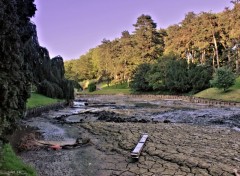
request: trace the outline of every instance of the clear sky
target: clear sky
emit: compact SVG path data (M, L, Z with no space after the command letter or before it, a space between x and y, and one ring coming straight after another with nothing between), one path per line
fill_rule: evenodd
M135 24L138 17L142 14L150 15L157 24L157 28L166 28L170 25L176 24L180 22L184 19L186 13L193 11L196 13L205 12L219 12L223 11L225 7L231 7L232 5L229 0L35 0L38 9L35 16L32 20L37 26L38 37L40 45L48 49L51 57L61 55L66 60L79 58L83 54L84 54L90 49L95 47L100 44L103 38L111 40L121 37L121 31L128 30L131 34L134 29L133 24Z

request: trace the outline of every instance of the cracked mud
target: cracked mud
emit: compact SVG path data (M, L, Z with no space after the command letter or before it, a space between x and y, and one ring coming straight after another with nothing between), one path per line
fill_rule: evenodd
M106 176L110 175L115 176L119 175L124 176L159 176L168 175L191 176L229 176L234 175L234 169L240 169L240 139L239 124L240 108L226 108L210 107L179 101L159 100L153 99L133 98L126 96L112 96L110 100L109 97L95 96L85 97L84 101L88 102L88 106L80 106L76 108L69 108L58 111L51 111L39 117L26 120L24 123L33 127L37 127L42 134L43 140L67 141L68 140L81 137L91 139L91 144L83 147L69 150L49 150L29 151L20 153L20 157L26 162L35 167L38 171L38 175L47 176ZM148 133L149 137L138 161L131 160L130 153L134 148L142 133Z

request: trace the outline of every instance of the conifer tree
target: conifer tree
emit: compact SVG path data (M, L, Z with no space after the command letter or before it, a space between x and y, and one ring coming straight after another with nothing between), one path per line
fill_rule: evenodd
M148 63L154 61L160 57L163 53L164 49L164 42L163 38L159 33L156 28L157 27L156 23L152 20L151 16L147 15L141 15L137 20L136 24L134 24L135 29L134 34L134 41L136 45L135 47L136 57L139 60L136 62L142 63L146 62Z

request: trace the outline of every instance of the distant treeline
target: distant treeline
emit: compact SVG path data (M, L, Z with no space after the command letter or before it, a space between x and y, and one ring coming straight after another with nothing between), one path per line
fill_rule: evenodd
M177 60L185 60L189 64L201 65L202 67L211 68L213 71L217 68L224 66L229 68L237 74L240 72L240 24L240 2L236 0L232 9L226 8L222 13L216 13L204 12L197 14L190 11L180 23L170 26L166 29L157 29L157 26L149 15L141 15L137 20L136 24L134 24L135 29L131 35L128 31L122 31L122 36L111 41L104 39L100 45L92 49L87 53L78 59L65 62L66 77L76 81L89 80L94 79L98 81L102 81L115 82L119 83L129 81L133 79L139 65L144 64L158 64L163 58L167 59L169 54L173 56ZM187 66L187 69L191 67Z

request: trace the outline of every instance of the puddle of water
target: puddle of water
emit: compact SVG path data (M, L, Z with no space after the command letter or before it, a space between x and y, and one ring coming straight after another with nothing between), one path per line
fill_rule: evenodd
M228 108L227 109L219 108L214 108L210 109L190 110L175 110L164 113L161 113L153 116L154 121L161 121L168 120L174 123L189 123L199 125L213 125L217 126L234 128L235 127L239 128L240 126L240 109L236 109L236 108L232 109Z
M86 102L82 102L74 101L73 108L77 108L85 106Z
M233 130L235 130L239 132L240 132L240 128L236 127L234 127Z
M55 125L50 122L49 123L46 119L39 117L35 118L33 119L35 120L28 121L28 125L32 127L34 127L38 129L37 131L39 131L41 133L44 140L55 140L60 141L65 139L65 133L64 129L61 128Z
M70 138L65 138L64 141L56 141L42 140L38 140L38 142L42 144L57 145L72 145L76 143L76 139Z

